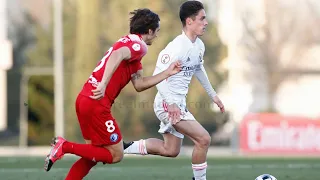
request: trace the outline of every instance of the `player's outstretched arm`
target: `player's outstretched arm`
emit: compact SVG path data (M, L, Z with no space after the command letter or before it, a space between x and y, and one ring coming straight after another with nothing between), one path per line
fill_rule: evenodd
M181 71L181 65L180 61L175 61L177 62L174 62L164 71L160 73L153 76L145 77L143 77L143 70L139 70L137 73L133 74L132 73L132 78L131 78L133 85L137 92L140 92L150 88L154 86L170 76L175 74Z
M131 57L131 53L128 47L122 47L112 52L107 62L106 63L104 73L102 79L100 83L97 87L96 89L92 90L93 94L93 96L89 96L93 99L97 99L97 100L101 99L104 95L105 94L105 90L113 74L118 67L122 60L128 59Z

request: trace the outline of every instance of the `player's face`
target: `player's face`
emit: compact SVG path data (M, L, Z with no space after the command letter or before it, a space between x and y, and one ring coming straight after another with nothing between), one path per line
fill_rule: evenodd
M193 20L190 17L191 21L190 24L190 28L193 32L194 34L198 36L202 36L204 33L208 24L208 21L206 19L206 14L204 9L200 10L198 14Z
M152 45L152 44L155 39L155 37L156 39L160 30L160 26L154 31L153 32L150 28L149 33L145 42L147 45Z

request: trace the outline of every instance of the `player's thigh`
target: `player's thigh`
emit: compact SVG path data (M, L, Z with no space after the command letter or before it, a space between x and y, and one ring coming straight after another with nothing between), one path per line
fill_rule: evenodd
M104 116L99 116L99 118L94 118L90 135L91 135L91 140L92 144L98 146L102 146L109 150L111 154L113 159L113 163L115 163L120 162L123 158L123 145L122 136L119 128L116 121L112 117L108 118L102 117Z
M176 136L170 133L161 134L163 135L164 142L164 146L166 150L173 154L178 155L180 152L181 147L183 140L183 139Z
M109 146L118 144L122 139L122 137L120 129L116 121L116 120L111 117L98 116L98 114L96 114L91 125L91 129L90 133L91 139L93 145L102 146Z
M210 137L210 136L208 132L198 121L194 120L181 120L180 122L175 125L173 125L176 130L181 133L187 136L195 143L199 143L205 145L206 145L211 142Z
M75 105L76 107L76 112L82 135L85 140L89 140L91 139L90 134L90 126L92 115L92 107L94 106L93 104L94 102L90 99L89 98L82 95L78 95Z
M156 97L156 99L154 103L154 111L156 116L160 122L160 127L158 131L161 134L169 134L173 135L177 138L181 139L181 141L184 137L184 135L177 131L172 125L168 117L167 107L166 103L162 100L158 100L159 98L160 97ZM191 116L189 117L194 118L191 114L190 114Z
M111 114L109 109L104 108L106 107L100 106L96 106L93 111L93 115L92 119L90 135L91 137L91 141L93 145L106 147L111 153L115 162L117 162L121 160L123 156L123 148L122 137L120 129L116 121Z

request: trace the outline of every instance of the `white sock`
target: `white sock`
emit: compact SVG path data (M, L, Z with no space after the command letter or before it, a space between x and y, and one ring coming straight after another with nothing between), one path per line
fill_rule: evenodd
M124 154L134 154L147 155L148 153L147 154L146 144L145 140L142 139L138 141L134 141L133 144L126 149L124 150Z
M192 167L195 180L206 180L206 176L207 162L200 164L192 164Z

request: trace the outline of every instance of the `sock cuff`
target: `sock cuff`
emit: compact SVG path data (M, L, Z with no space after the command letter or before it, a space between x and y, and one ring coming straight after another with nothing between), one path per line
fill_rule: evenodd
M207 168L207 162L205 162L201 164L192 164L192 169L195 170L202 170Z
M146 148L146 144L145 140L141 139L140 141L139 139L139 150L141 155L147 155L148 154Z

